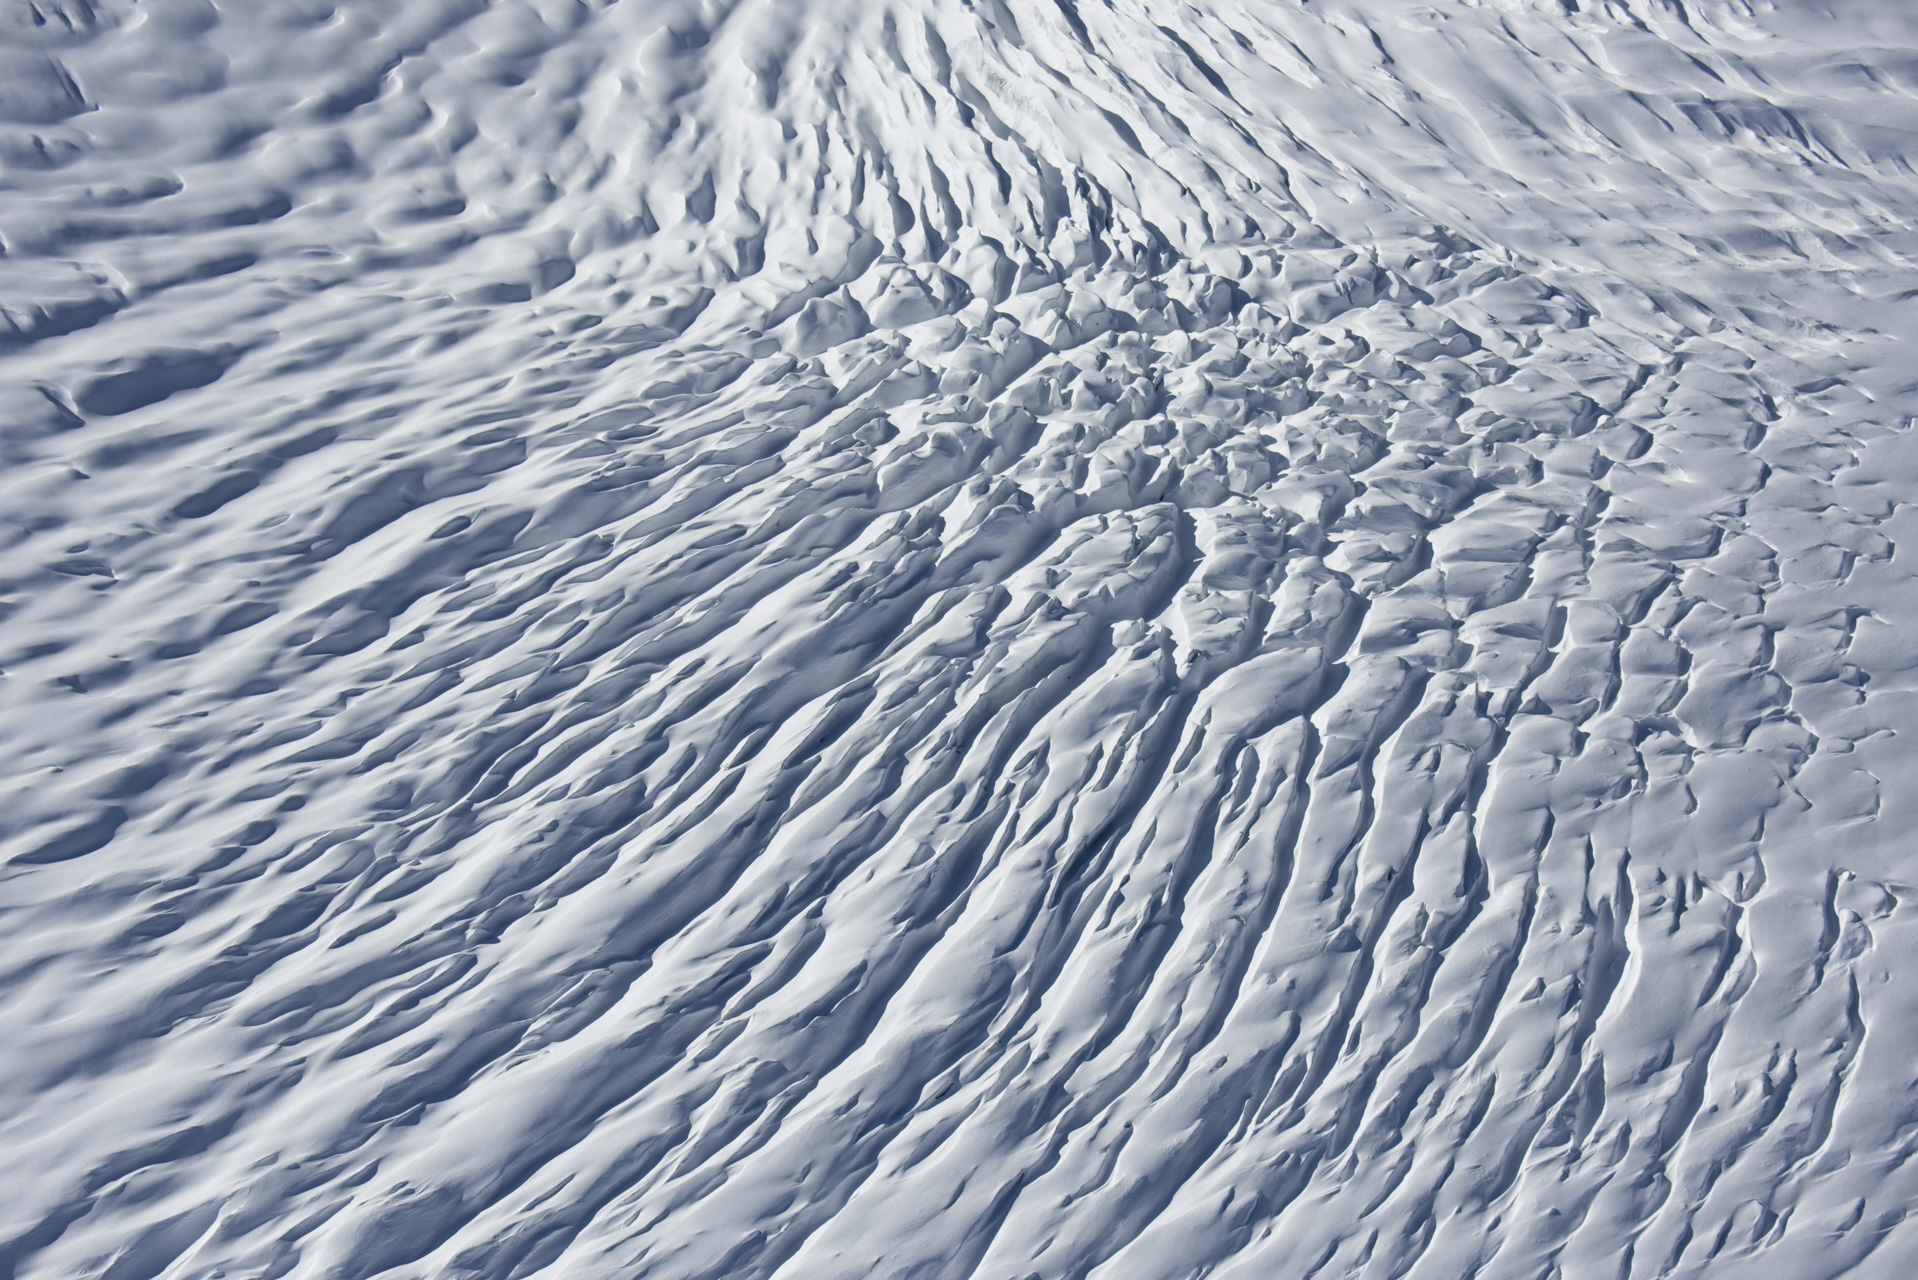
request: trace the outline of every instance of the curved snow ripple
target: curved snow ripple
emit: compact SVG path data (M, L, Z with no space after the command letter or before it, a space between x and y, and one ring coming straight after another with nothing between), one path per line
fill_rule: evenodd
M17 1277L1629 1276L1898 1274L1915 1138L1904 836L1911 826L1909 440L1915 29L1860 4L1824 21L1734 3L1240 4L945 2L209 4L0 2L6 679L4 1258Z

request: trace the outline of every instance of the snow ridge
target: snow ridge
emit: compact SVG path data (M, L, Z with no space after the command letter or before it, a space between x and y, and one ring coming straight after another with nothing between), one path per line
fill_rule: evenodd
M1416 1277L1889 1276L1912 1250L1911 933L1914 705L1911 424L1918 23L1858 0L1821 16L1729 0L1222 2L1018 0L295 3L0 0L1 755L9 782L0 875L0 1259L26 1277Z

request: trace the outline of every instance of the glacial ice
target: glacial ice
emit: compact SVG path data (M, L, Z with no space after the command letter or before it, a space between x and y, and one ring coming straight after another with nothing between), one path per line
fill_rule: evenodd
M0 1247L0 1273L20 1280L694 1278L1903 1278L1918 1255L1918 914L1918 551L1918 11L1875 0L0 0Z

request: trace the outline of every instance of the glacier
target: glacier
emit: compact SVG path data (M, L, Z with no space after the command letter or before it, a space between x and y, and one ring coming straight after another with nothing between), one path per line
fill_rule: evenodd
M1898 1278L1918 1255L1918 754L1918 9L1874 0L0 0L0 1276L26 1280L672 1279L1587 1280Z

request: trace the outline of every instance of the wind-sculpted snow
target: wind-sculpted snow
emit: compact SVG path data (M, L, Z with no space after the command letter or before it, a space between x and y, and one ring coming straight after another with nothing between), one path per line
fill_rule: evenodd
M637 2L0 0L1 758L0 1257L19 1280L244 1277L1590 1278L1904 1276L1915 1236L1918 686L1913 342L1918 342L1918 22L1900 7L1659 0L729 0Z

